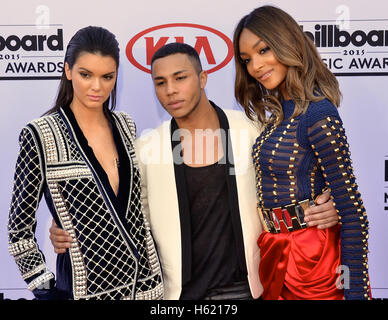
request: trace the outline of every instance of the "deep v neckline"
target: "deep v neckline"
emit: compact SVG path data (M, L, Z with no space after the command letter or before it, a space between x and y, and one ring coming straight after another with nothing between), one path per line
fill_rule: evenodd
M131 168L127 152L124 146L122 138L113 116L109 114L108 118L117 152L120 165L118 169L119 177L119 186L117 196L115 193L111 185L107 174L95 155L93 149L88 144L87 140L77 122L73 112L69 107L63 108L63 109L71 124L79 144L97 175L116 209L125 215L125 214L129 199L129 193L130 187L129 188Z
M93 158L95 163L98 164L99 169L100 168L101 172L103 172L107 179L107 183L116 199L118 197L120 190L120 173L118 169L118 176L119 182L118 184L117 195L110 181L109 176L107 172L97 157L94 150L92 146L89 145L89 142L84 133L79 125L77 120L75 117L74 112L73 115L79 130L79 132L89 152L90 156L89 158ZM116 149L116 151L118 155L118 160L120 163L118 151L117 144L114 138L112 122L112 120L108 118L108 121L111 133L114 141L114 145ZM72 111L70 108L69 109Z
M82 134L84 137L87 144L87 145L96 161L106 176L108 180L109 185L112 191L116 198L118 198L120 187L120 181L121 183L120 175L119 166L117 165L118 185L117 188L117 195L110 181L108 172L107 172L102 164L99 160L92 146L91 147L88 140L82 131L82 129L80 129ZM118 165L120 162L118 149L117 145L117 141L115 141L114 132L113 126L111 121L108 120L110 131L111 132L114 144L117 154L117 158L115 157L111 157L118 162L117 163Z

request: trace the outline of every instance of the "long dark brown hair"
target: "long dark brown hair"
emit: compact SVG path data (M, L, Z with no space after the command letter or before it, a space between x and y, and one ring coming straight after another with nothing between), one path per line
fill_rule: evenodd
M99 54L103 56L110 56L115 60L117 70L119 66L119 45L113 33L101 27L92 26L88 26L76 32L76 34L72 37L67 46L64 63L68 63L70 70L81 53L88 53ZM72 81L67 79L65 72L65 69L63 69L55 104L52 108L44 114L50 114L56 112L61 107L68 107L72 101L73 97L73 90ZM113 111L116 105L117 79L109 97L103 104L103 110L106 115L109 110Z
M284 118L281 105L282 96L279 88L268 90L249 74L246 66L240 57L239 44L240 35L244 28L248 29L262 39L272 51L279 62L288 67L285 82L287 93L295 103L294 117L306 111L310 102L317 101L327 98L338 107L340 103L341 95L337 79L330 71L322 61L316 48L311 40L302 30L298 24L289 14L278 8L271 6L261 6L242 18L235 29L233 38L236 70L235 83L235 96L238 103L244 108L245 112L250 119L257 118L262 124L268 121L266 111L274 115L278 123Z

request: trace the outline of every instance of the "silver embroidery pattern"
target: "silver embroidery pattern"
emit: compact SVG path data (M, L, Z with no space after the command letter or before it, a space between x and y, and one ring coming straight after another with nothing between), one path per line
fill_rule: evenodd
M154 273L160 272L160 266L150 229L150 225L143 213L143 208L141 200L140 173L138 168L138 164L134 150L134 141L133 137L136 136L136 129L133 122L125 112L116 112L115 114L124 132L124 140L127 144L127 148L130 152L129 156L133 164L133 182L134 189L131 194L132 197L127 210L128 213L127 218L131 226L135 226L140 223L145 225L143 236L146 240L142 243L136 245L144 250L143 259L138 262L143 266L143 270L149 262ZM131 234L134 235L139 229L132 227ZM142 278L148 277L148 274L143 274ZM132 209L130 205L135 204L136 204ZM136 240L140 238L135 235Z
M72 140L68 128L69 123L58 113L32 121L31 126L35 128L44 150L40 150L31 128L24 129L21 135L21 147L15 172L15 181L9 221L9 251L15 258L23 277L27 282L31 291L54 277L45 267L43 256L36 243L33 232L36 221L35 215L41 193L42 183L45 178L55 209L55 213L61 223L62 228L68 231L74 240L69 252L72 268L74 299L163 299L163 285L159 262L149 227L149 223L145 220L140 199L140 178L134 153L132 136L134 128L132 119L120 117L120 125L127 148L133 164L133 187L126 217L129 227L124 229L117 215L109 204L109 200L103 194L102 184L87 165L77 141ZM29 194L25 194L25 190L30 190ZM40 168L44 162L45 168ZM43 153L44 159L40 158Z
M20 149L15 171L14 180L14 187L13 191L8 224L9 238L9 252L14 258L23 278L29 283L31 283L30 288L33 289L43 285L55 276L45 266L42 254L38 247L34 238L34 231L36 226L35 213L39 203L39 199L42 191L42 184L43 180L41 164L42 163L40 154L36 146L36 141L30 128L24 128L21 133L19 139ZM29 282L27 278L32 278Z
M161 274L161 269L157 253L150 229L150 225L145 216L141 199L141 192L140 173L134 149L134 137L136 137L136 128L134 123L130 117L124 112L115 112L114 114L117 118L119 131L124 130L121 134L126 144L129 151L129 157L132 162L133 189L131 193L131 197L127 210L127 220L129 221L131 237L137 239L142 239L142 242L137 242L137 247L140 248L141 258L139 259L140 273L140 278L137 284L141 284L136 295L136 299L146 299L156 296L163 297L163 285L158 283L159 280L152 275ZM141 229L134 227L140 223L145 227ZM149 290L149 286L156 289ZM141 238L137 233L141 232Z

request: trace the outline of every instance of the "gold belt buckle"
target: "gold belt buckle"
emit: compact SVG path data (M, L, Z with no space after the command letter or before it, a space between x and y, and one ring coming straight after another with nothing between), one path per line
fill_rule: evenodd
M269 209L264 209L258 205L258 211L262 226L265 231L276 234L281 232L281 228L280 224L283 222L289 233L290 232L306 228L307 228L307 224L304 219L304 211L311 206L315 205L314 201L307 199L294 204L287 205L284 207ZM288 215L291 220L291 225L286 221L285 214L284 210L287 210ZM282 213L281 219L277 217L276 213L272 210L278 210L277 212L280 217L279 210L280 209ZM275 224L274 218L279 225L278 229Z
M310 207L315 205L314 201L307 199L306 200L300 201L296 207L295 207L299 224L302 228L306 228L307 226L307 224L304 219L304 213L306 209Z

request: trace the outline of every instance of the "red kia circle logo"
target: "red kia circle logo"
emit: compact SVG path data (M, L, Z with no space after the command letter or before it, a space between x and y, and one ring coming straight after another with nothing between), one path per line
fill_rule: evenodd
M215 29L202 25L186 23L172 23L151 27L135 35L128 43L126 47L126 55L129 61L136 67L144 72L151 73L150 67L152 56L159 48L168 43L173 42L177 42L186 43L194 47L199 54L203 68L208 73L214 72L222 68L228 64L233 57L233 45L231 40L223 33Z

